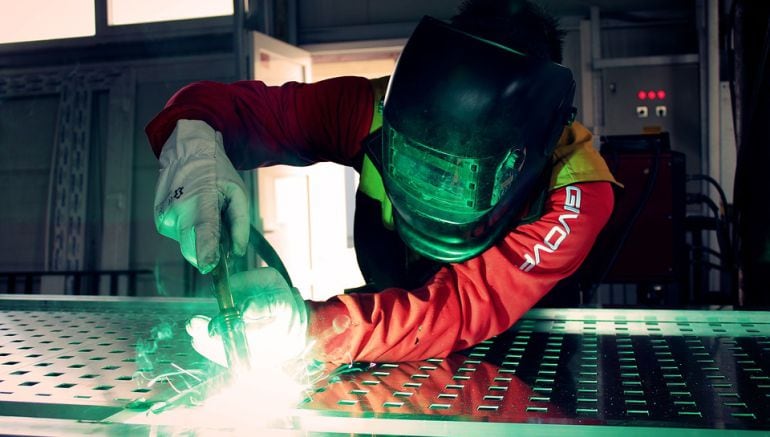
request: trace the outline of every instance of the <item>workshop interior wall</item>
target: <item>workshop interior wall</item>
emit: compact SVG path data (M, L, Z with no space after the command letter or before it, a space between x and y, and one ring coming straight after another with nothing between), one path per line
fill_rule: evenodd
M130 224L130 245L128 269L151 270L152 274L141 277L137 287L143 295L206 295L207 284L180 257L175 243L156 234L152 218L152 208L158 165L144 134L144 126L161 108L174 91L194 80L232 81L232 58L221 54L206 56L175 58L167 56L150 60L135 60L129 63L110 63L108 67L131 71L135 76L131 90L133 97L133 161ZM31 270L44 268L44 244L51 161L59 96L36 96L3 100L0 105L0 192L0 224L4 231L0 244L0 270ZM419 2L402 0L391 2L335 0L302 0L298 3L300 44L326 42L335 35L342 40L366 40L375 35L392 38L406 38L417 20L425 14L447 19L453 14L459 1L432 0ZM694 30L676 20L673 24L613 26L603 30L602 53L609 57L647 56L698 52ZM105 202L98 189L107 177L96 164L106 159L99 146L113 135L106 126L106 119L97 117L105 111L107 94L97 94L93 104L91 163L89 171L89 216L93 223L87 242L97 247L99 211ZM581 83L581 60L587 57L580 52L579 16L567 16L563 21L567 30L564 47L564 64L572 68L577 84ZM97 251L92 249L89 268L100 268ZM578 88L575 105L580 109L578 118L582 118L583 96ZM332 75L319 64L313 80ZM563 12L578 12L562 7ZM73 64L62 68L78 68ZM346 181L355 179L346 175Z
M298 0L298 18L300 31L307 30L356 26L378 25L388 23L416 22L424 15L428 15L447 20L454 12L461 0L393 0L386 2L374 0L357 1L343 0Z
M13 98L0 101L0 188L0 266L0 271L44 269L46 217L52 153L59 100L58 94Z

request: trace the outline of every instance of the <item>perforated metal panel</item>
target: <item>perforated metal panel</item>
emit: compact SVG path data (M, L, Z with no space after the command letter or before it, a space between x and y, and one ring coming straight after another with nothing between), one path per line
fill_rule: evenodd
M165 379L150 385L152 378L176 367L191 368L202 365L201 358L190 348L189 337L181 334L183 325L192 313L210 310L204 306L197 308L170 301L138 305L127 300L105 303L101 306L93 300L81 302L71 300L56 302L52 301L4 302L4 309L0 309L0 405L5 402L113 407L120 409L137 400L160 401L176 394ZM47 305L49 310L34 310ZM31 413L22 411L23 416Z
M291 430L411 435L465 435L482 432L490 435L533 434L618 433L644 435L657 429L669 435L704 435L712 429L728 429L740 434L770 430L770 325L767 313L577 310L533 310L508 332L448 358L409 363L385 363L357 366L324 381L282 426ZM204 428L206 423L194 423L195 413L184 423L145 413L149 406L177 394L167 383L147 387L148 378L175 364L190 370L202 365L181 328L190 314L215 312L213 305L199 300L193 303L96 299L85 301L0 301L0 417L0 426L11 420L19 433L31 433L43 425L19 417L33 417L23 409L35 408L35 417L69 420L43 423L81 433L85 424L76 420L89 420L100 429L114 422L130 423L130 433L151 433L166 425L171 430ZM137 360L136 346L146 347L159 337L152 329L162 324L172 327L173 337L159 342L150 361ZM77 407L62 412L61 405ZM153 370L141 368L149 362Z
M770 327L764 314L747 314L744 322L715 319L710 322L700 316L690 320L686 312L675 315L669 313L661 321L652 311L636 319L607 317L611 313L599 311L600 319L588 319L589 312L574 313L559 320L542 319L538 317L558 317L559 313L534 311L507 333L480 344L465 354L419 363L382 364L355 376L343 376L343 381L316 396L307 406L321 409L336 408L342 411L467 416L486 421L656 426L741 429L770 429L770 371Z

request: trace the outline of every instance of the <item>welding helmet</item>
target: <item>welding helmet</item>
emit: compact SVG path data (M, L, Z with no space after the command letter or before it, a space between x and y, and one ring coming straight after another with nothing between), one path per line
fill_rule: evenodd
M445 262L459 262L475 256L493 244L502 233L510 228L514 216L523 209L540 180L564 126L574 119L576 109L572 106L575 84L569 68L541 59L537 59L496 43L469 34L431 17L424 17L413 32L399 58L384 99L381 167L385 189L392 204L395 227L406 244L423 256Z

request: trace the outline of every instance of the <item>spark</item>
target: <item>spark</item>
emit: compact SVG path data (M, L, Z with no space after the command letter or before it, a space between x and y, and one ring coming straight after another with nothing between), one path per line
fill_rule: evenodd
M179 371L188 375L195 379L196 381L201 382L202 380L196 376L191 372L181 367L174 363L171 363L172 367L173 367L179 370Z
M313 393L312 386L328 377L320 362L307 359L303 356L282 365L265 366L264 364L245 373L240 373L229 378L221 378L222 374L208 373L195 369L186 369L172 362L175 371L160 375L149 382L149 387L164 378L179 393L167 401L158 403L140 419L145 423L191 427L211 427L242 430L271 428L276 429L291 427L291 418L297 407ZM192 388L181 392L172 384L170 378L180 378L186 383L193 382Z
M144 379L145 387L152 387L163 381L174 391L171 396L154 403L150 409L128 422L196 429L213 427L231 430L274 429L284 429L291 428L298 406L310 400L315 393L325 390L320 386L337 382L343 374L365 370L366 366L352 361L352 356L348 355L349 362L330 372L322 362L312 359L314 342L309 340L298 357L285 362L270 348L262 349L261 353L252 353L251 370L244 373L230 374L224 368L210 361L198 363L192 367L183 362L157 361L158 344L173 338L172 325L162 326L152 330L149 341L137 343L138 377Z

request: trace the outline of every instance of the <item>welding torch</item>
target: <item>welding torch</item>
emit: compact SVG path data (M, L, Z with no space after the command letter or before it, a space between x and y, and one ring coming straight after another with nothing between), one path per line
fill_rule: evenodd
M250 368L250 355L247 342L244 323L240 312L235 303L230 287L228 262L229 252L226 242L230 239L223 227L220 248L220 260L216 267L212 270L211 275L213 286L213 292L216 298L220 312L217 318L218 322L217 327L222 340L230 373L235 375L247 372Z
M220 240L220 261L211 273L213 285L213 292L217 300L220 312L219 317L219 326L228 365L232 372L241 373L250 370L250 353L245 333L245 327L239 310L234 301L231 291L229 281L230 275L227 261L230 255L229 246L230 237L226 227L222 225ZM285 266L276 251L260 232L252 226L249 237L249 243L264 260L268 266L275 268L286 281L287 285L292 286L292 281Z

